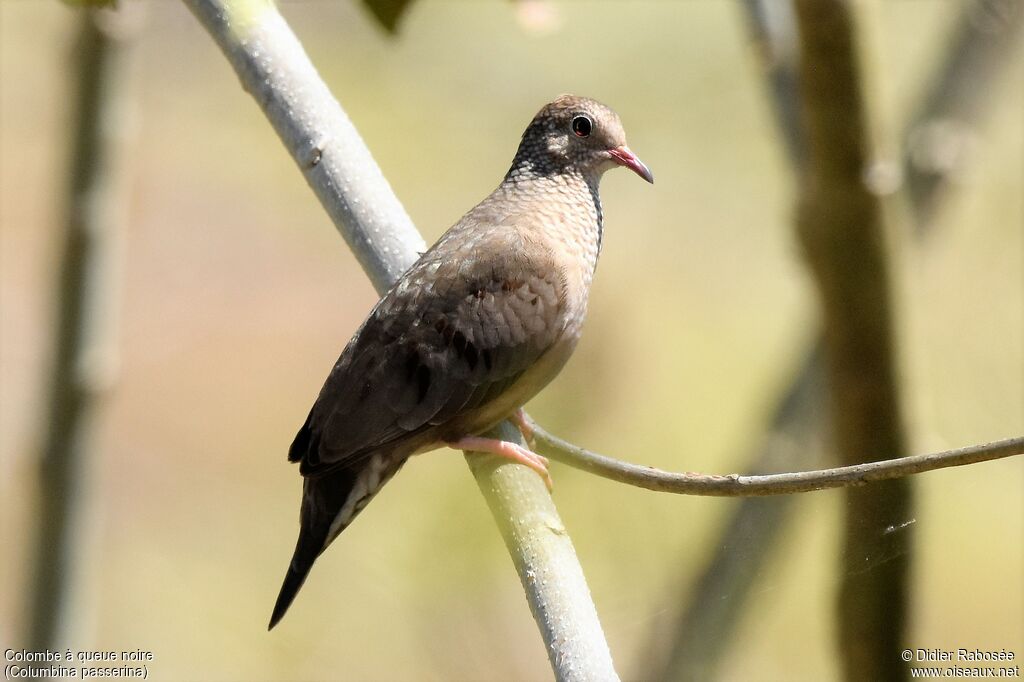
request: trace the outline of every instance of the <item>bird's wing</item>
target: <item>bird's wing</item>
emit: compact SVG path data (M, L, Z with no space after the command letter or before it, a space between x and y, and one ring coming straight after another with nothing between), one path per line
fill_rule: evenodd
M356 462L378 448L393 445L491 401L499 395L555 343L565 326L565 279L549 250L506 225L496 225L456 234L449 232L429 251L383 297L341 355L292 446L288 459L301 462L303 475L314 475Z

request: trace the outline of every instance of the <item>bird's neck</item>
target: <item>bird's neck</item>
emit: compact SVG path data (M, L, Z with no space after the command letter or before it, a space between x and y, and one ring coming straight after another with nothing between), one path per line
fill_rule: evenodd
M596 230L597 247L600 248L601 233L603 225L603 212L599 194L600 172L586 174L574 169L564 168L561 172L553 173L529 163L518 163L510 168L496 194L501 194L506 201L533 203L539 200L556 205L574 220Z
M493 196L511 204L514 212L536 215L538 219L527 222L545 231L548 236L561 240L566 246L568 252L579 260L588 285L593 274L601 247L603 227L603 214L598 190L600 174L590 177L578 172L568 170L553 174L537 174L527 166L514 166Z

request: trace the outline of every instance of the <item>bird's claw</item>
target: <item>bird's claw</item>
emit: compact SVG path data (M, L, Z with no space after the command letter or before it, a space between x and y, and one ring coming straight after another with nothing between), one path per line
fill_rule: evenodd
M544 481L549 491L553 490L553 482L547 467L548 459L520 445L506 441L475 436L470 436L448 443L449 448L494 454L524 465L535 471Z
M523 409L519 408L513 414L510 419L517 426L525 441L531 448L536 447L535 434L533 426Z

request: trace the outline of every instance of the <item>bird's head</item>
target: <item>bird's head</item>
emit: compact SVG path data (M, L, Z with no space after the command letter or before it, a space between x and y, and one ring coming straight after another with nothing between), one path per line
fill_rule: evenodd
M652 184L653 176L647 166L627 147L624 130L618 115L608 107L592 99L570 95L562 95L539 111L525 131L510 174L514 174L519 170L541 175L547 175L575 171L587 178L597 179L605 171L617 166L625 166Z

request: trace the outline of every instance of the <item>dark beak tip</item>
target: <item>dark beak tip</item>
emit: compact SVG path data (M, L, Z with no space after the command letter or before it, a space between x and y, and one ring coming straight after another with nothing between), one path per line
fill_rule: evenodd
M609 151L616 163L631 170L650 184L654 184L654 178L653 174L650 170L628 147L623 146Z
M637 175L650 184L654 185L654 175L646 165L637 158L635 166L631 164L627 166L637 174Z

